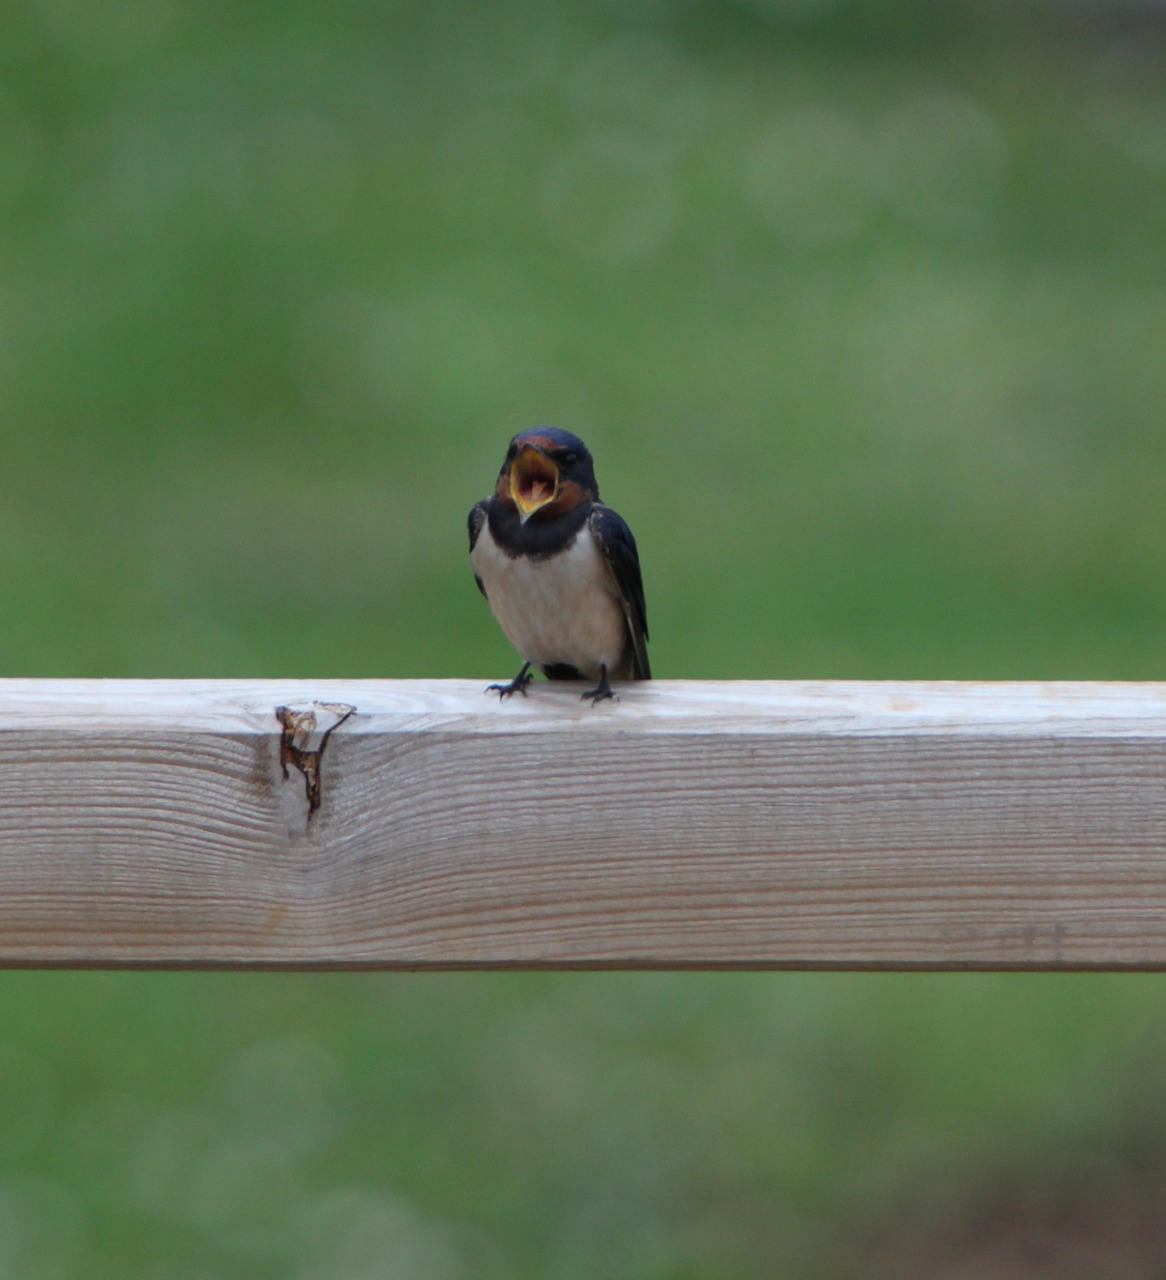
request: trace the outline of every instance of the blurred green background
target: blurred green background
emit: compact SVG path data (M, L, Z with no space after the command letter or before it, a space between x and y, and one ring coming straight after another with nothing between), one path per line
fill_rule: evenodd
M211 0L6 0L0 6L0 668L8 676L511 676L516 661L474 589L465 560L465 512L490 489L509 435L539 422L577 430L595 451L604 497L627 517L641 542L658 676L1157 679L1166 674L1166 26L1155 4L806 0L458 0L224 5ZM846 1277L1161 1277L1166 1262L1166 984L1156 976L876 975L302 975L9 973L0 977L0 1280L324 1280Z

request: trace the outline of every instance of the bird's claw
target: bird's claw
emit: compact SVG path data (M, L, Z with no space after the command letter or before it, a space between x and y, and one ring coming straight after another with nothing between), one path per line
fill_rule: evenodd
M605 684L594 689L586 691L579 696L582 701L591 700L593 709L601 701L610 699L619 702L619 696L613 688Z
M498 692L500 701L517 692L521 693L524 698L527 694L527 686L533 682L533 674L528 671L524 670L510 682L505 684L497 683L487 686L485 692Z

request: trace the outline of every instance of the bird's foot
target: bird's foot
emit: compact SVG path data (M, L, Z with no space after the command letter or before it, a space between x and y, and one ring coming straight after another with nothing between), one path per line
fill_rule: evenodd
M506 684L492 684L487 687L486 692L498 692L500 701L516 693L521 693L525 698L528 685L533 682L534 677L530 670L530 664L526 663L513 680Z
M586 691L580 695L580 700L590 700L594 708L599 702L610 699L619 702L619 696L611 686L608 679L606 667L601 667L600 683L596 688Z

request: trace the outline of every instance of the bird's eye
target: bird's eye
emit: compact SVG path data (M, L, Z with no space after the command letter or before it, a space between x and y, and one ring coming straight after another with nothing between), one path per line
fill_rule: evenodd
M575 464L578 460L578 456L574 451L568 450L558 454L559 460L563 465L568 466Z

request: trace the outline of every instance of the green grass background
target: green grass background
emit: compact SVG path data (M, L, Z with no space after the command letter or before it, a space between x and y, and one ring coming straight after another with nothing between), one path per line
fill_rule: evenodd
M605 498L629 519L641 546L659 677L1160 679L1166 670L1166 40L1109 8L892 0L683 0L194 4L187 0L3 0L0 15L0 672L15 676L510 676L516 661L476 593L465 560L464 514L490 488L509 435L537 422L575 429L592 445ZM698 975L292 976L0 974L0 1280L659 1278L1161 1275L1166 1176L1166 987L1157 976Z

